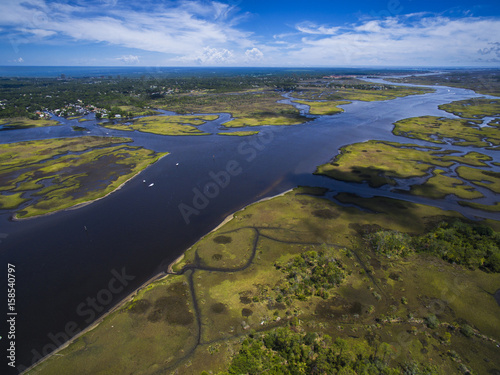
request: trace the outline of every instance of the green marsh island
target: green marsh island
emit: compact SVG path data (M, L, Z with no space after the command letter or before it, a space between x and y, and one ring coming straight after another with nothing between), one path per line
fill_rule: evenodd
M142 170L166 154L156 153L147 149L126 145L133 140L125 138L84 136L85 137L53 139L5 144L0 145L0 177L2 184L0 191L0 208L15 211L15 217L21 219L46 214L68 208L104 197L119 187Z
M156 280L143 286L88 330L29 370L28 374L311 374L494 374L500 372L500 221L494 216L499 210L500 178L498 153L500 116L498 108L500 99L480 98L440 105L443 115L405 118L394 123L392 134L397 141L365 140L331 150L332 160L317 166L315 173L334 180L402 194L403 200L381 196L362 197L350 192L336 192L322 186L300 186L273 198L254 203L230 216L226 221L193 245ZM375 84L348 77L337 79L321 77L275 78L272 89L247 77L236 89L225 79L175 94L158 95L140 103L131 98L117 104L140 109L157 108L178 112L177 116L151 116L105 126L114 129L136 130L158 134L201 134L195 126L215 118L194 114L231 112L233 119L222 126L236 128L260 125L292 125L311 121L292 106L278 102L285 91L298 103L309 105L314 116L342 115L338 105L348 105L352 101L384 101L406 96L430 93L433 89ZM95 139L91 142L107 142L93 151L76 141L51 140L41 143L3 145L3 161L15 152L23 156L25 147L50 149L51 153L26 157L21 166L14 161L2 177L9 182L1 197L6 208L22 205L21 217L83 197L84 193L68 189L71 180L81 184L94 177L84 172L53 176L50 171L65 171L72 162L70 151L82 150L83 160L98 167L100 160L112 159L116 168L133 174L162 156L149 150L127 146L125 139ZM451 198L465 207L481 210L488 219L472 220L455 211L438 208L431 203ZM35 190L43 199L26 207L21 191ZM405 78L404 82L437 83L440 76ZM255 136L253 129L218 133L222 135ZM458 85L480 91L468 74ZM59 179L61 192L43 182L50 178ZM412 198L424 199L426 203L412 203ZM488 93L499 93L495 85Z

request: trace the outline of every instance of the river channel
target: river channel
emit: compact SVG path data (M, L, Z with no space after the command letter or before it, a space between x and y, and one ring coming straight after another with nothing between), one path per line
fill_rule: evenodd
M434 86L437 92L378 102L355 102L343 106L345 112L336 115L315 117L312 121L294 126L255 127L236 130L262 130L259 135L243 137L215 135L231 115L223 114L216 120L199 127L212 135L201 136L168 136L105 129L94 120L80 123L89 130L82 133L71 130L76 121L64 121L62 126L0 132L0 143L49 138L88 135L107 135L131 137L134 145L170 154L144 171L108 197L81 208L29 220L11 221L12 212L0 211L0 265L14 264L16 272L16 363L27 367L77 331L82 330L150 278L165 270L169 264L202 236L218 225L226 216L259 199L281 193L299 185L326 186L332 195L341 192L357 193L363 196L380 195L434 205L446 209L459 210L469 217L496 217L491 213L476 211L459 206L454 199L431 200L385 189L374 189L365 184L351 184L312 174L317 166L330 160L342 145L374 139L436 146L425 142L394 136L391 132L395 121L409 117L427 115L455 117L438 109L439 104L481 96L469 90ZM443 148L465 151L477 150L498 159L495 151L443 145ZM0 276L2 296L6 296L7 272L6 266ZM230 169L230 180L216 186L214 180ZM7 341L5 337L1 341L2 353L6 353ZM205 192L205 199L199 199L199 192ZM286 94L283 100L291 100Z

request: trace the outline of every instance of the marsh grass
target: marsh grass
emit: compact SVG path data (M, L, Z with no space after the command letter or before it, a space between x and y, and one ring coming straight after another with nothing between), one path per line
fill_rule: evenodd
M378 141L368 141L342 147L338 155L332 162L319 166L315 173L325 175L340 180L358 182L367 181L372 187L378 187L385 184L396 185L394 178L404 178L425 176L431 167L436 166L449 167L454 163L434 155L432 148Z
M393 134L410 138L420 139L430 142L443 144L447 140L451 140L452 144L459 146L466 146L487 147L491 144L496 145L500 145L500 135L497 128L493 127L479 127L481 121L464 119L454 119L432 116L420 116L401 120L394 123Z
M207 121L211 121L217 119L217 115L184 116L183 116L152 116L144 117L134 120L132 124L118 122L113 124L109 123L104 126L111 129L131 131L138 131L162 135L206 135L210 133L205 133L195 127L203 124Z
M331 115L343 112L344 110L338 107L340 105L344 105L352 103L348 101L314 101L298 100L294 100L295 103L304 104L310 106L309 113L313 115Z
M456 171L459 176L475 184L486 188L496 193L500 193L500 173L492 171L473 168L465 166L459 166Z
M233 132L221 132L217 133L218 135L231 136L247 136L254 135L259 133L259 131L235 131Z
M166 99L160 108L186 114L189 113L210 113L227 112L231 113L234 119L222 125L226 127L235 128L249 126L274 125L293 125L302 123L311 120L300 115L299 111L289 104L277 103L282 97L279 93L270 91L259 91L255 92L236 92L225 94L216 94L206 93L198 95L182 95Z
M62 124L55 120L39 119L34 120L32 119L24 118L18 117L20 118L12 118L0 119L0 125L5 128L14 129L24 129L37 127L41 127L54 126L60 125Z
M440 105L439 108L448 112L456 115L463 118L481 118L495 116L500 116L500 99L495 99L476 98L472 99L455 101L451 103L445 104Z
M468 185L463 181L459 179L444 175L444 170L435 169L433 172L433 176L429 178L426 182L420 185L415 185L411 186L410 193L412 194L419 195L435 199L441 199L451 194L463 199L474 199L483 197L483 194L478 191L473 187Z

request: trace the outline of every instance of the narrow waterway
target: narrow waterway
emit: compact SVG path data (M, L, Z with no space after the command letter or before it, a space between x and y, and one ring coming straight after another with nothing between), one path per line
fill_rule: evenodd
M131 137L136 145L170 154L143 172L109 197L79 209L60 212L49 216L16 222L10 221L11 212L0 213L0 264L12 263L16 269L16 363L27 367L78 331L83 329L156 273L166 270L167 265L201 237L219 224L227 215L261 198L274 195L299 185L326 186L334 196L337 192L352 192L367 196L376 194L435 205L447 209L461 210L470 217L478 214L488 218L494 215L460 207L453 199L435 201L386 190L375 190L364 184L348 184L312 174L317 166L331 159L342 145L374 139L429 145L428 143L392 135L393 122L404 118L424 115L453 116L436 108L440 104L480 96L469 90L434 86L437 92L380 102L356 102L343 106L346 112L332 116L322 116L298 126L253 127L249 130L262 130L259 135L244 137L220 136L216 134L230 118L230 114L221 114L220 118L199 128L213 134L204 136L166 136L106 129L94 120L80 123L68 121L61 126L0 132L1 143L48 138L87 135L107 135ZM5 269L0 278L6 296L7 274ZM89 129L83 133L71 130L73 124ZM3 352L7 349L7 340L0 340ZM443 146L464 151L477 149ZM495 151L480 151L494 157Z

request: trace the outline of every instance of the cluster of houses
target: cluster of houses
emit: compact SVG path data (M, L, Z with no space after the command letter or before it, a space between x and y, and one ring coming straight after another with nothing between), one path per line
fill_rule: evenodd
M50 114L48 113L43 112L39 111L38 111L34 113L36 114L35 115L41 119L50 119Z
M95 113L97 118L108 118L108 110L90 105L84 105L82 101L78 100L76 104L68 104L61 108L53 110L53 114L57 116L67 117L76 116L83 116L93 112ZM122 116L118 114L113 116L115 118L119 118Z

